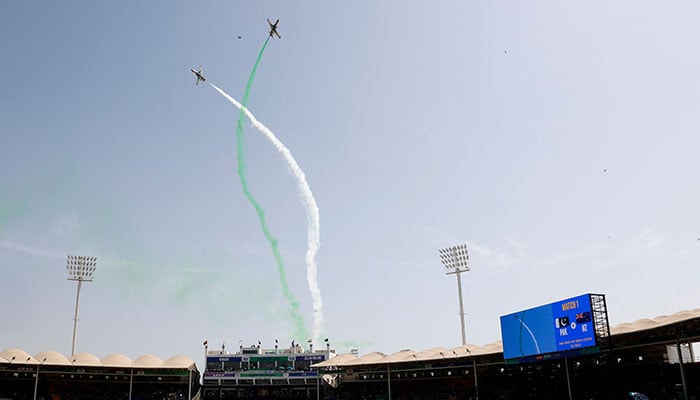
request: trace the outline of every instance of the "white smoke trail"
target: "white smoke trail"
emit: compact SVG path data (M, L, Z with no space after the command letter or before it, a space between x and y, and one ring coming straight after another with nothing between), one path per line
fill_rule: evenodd
M31 246L16 242L8 241L0 241L0 249L7 249L35 256L37 256L49 259L65 259L65 254L60 253L52 250Z
M306 254L307 274L307 283L312 296L313 308L313 338L319 342L323 322L322 301L321 292L318 286L317 274L316 255L320 246L320 223L319 210L304 173L296 162L288 148L264 125L256 119L254 115L240 103L225 92L213 84L209 84L236 107L243 111L254 127L264 134L272 143L288 164L289 169L297 180L297 185L307 213L307 250Z

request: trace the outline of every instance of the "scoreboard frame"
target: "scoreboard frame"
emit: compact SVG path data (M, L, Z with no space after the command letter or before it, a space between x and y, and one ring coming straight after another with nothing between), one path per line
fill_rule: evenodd
M504 359L509 363L527 362L596 352L600 351L601 345L606 345L609 334L607 312L604 295L587 293L578 296L501 316L500 320Z

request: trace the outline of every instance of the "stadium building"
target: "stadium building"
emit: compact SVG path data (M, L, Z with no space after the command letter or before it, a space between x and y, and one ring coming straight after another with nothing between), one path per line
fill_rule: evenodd
M504 358L502 341L483 346L470 345L451 348L435 348L423 351L403 350L393 354L371 353L360 357L350 354L344 354L312 366L319 370L323 386L322 399L391 399L395 400L424 399L565 399L584 400L607 399L700 399L700 360L694 352L694 344L700 340L700 309L618 325L610 329L611 334L605 347L572 353L563 352L516 362Z
M295 399L316 399L320 397L321 384L317 370L311 368L312 364L317 364L328 360L336 354L326 340L326 348L314 351L310 342L308 350L293 342L288 348L280 348L276 343L274 349L263 349L260 344L247 347L240 346L237 352L229 353L223 345L221 350L210 351L205 347L206 359L206 367L203 378L203 398L208 399L243 399L272 398Z
M32 356L20 349L11 349L0 352L0 399L25 400L61 400L66 399L79 400L83 399L120 400L130 399L155 400L169 400L192 399L198 397L200 375L194 362L185 356L176 356L164 361L152 355L145 355L133 360L122 354L114 354L101 359L89 353L80 353L69 359L55 351L42 352Z
M538 338L537 316L545 306L514 313L519 319L518 355L513 356L512 337L502 331L504 339L484 346L470 345L447 348L438 347L418 352L408 349L388 355L376 352L363 355L351 354L336 355L327 342L323 349L304 348L294 344L288 348L264 349L260 346L239 347L235 353L205 349L206 362L201 385L199 372L194 362L186 357L177 356L164 361L149 354L133 360L119 353L101 359L89 353L80 353L69 359L55 351L43 352L32 356L17 348L0 352L0 400L121 399L237 399L418 400L570 399L575 400L623 399L700 399L700 360L694 346L700 341L700 308L614 326L593 329L595 339L591 346L578 346L587 341L586 337L573 339L572 348L564 351L557 350L532 356L525 344L529 337ZM599 323L602 315L593 301L591 315L575 310L570 318L554 315L554 328L592 326ZM574 303L568 300L550 304L565 309ZM539 339L540 350L546 348L546 342Z

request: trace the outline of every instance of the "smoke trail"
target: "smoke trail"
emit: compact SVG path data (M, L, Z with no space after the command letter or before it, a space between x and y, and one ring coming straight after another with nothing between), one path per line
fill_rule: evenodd
M306 254L307 274L307 283L312 296L313 306L313 338L319 341L321 334L323 320L321 291L318 285L317 274L317 266L315 258L320 246L320 223L319 210L304 173L299 166L289 150L267 127L257 120L253 114L225 92L213 84L210 85L246 115L254 127L263 133L272 143L285 160L297 181L297 185L307 212L307 250Z
M12 241L0 241L0 249L6 249L27 254L35 256L43 257L43 258L59 260L65 259L65 254L60 253L52 250L47 249L24 244Z
M291 291L287 282L286 272L281 254L279 250L277 239L271 233L267 224L264 211L254 198L249 188L245 175L245 170L243 142L243 132L242 123L244 116L242 108L236 125L237 135L236 139L237 149L238 173L244 193L246 197L254 207L258 216L263 232L270 245L276 261L280 281L282 288L283 294L290 304L291 308L291 316L297 326L293 336L299 338L304 338L308 336L304 323L303 318L299 310L299 304L295 297ZM259 63L270 38L268 37L260 51L252 70L248 81L246 87L242 103L244 108L245 107Z
M29 207L27 206L28 198L21 201L14 201L6 200L0 197L0 233L8 225L15 220L20 218L24 214L26 214Z

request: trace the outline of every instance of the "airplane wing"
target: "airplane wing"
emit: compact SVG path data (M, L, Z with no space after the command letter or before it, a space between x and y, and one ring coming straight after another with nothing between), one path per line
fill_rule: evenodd
M276 30L273 32L277 37L277 38L281 39L281 37L277 31Z

